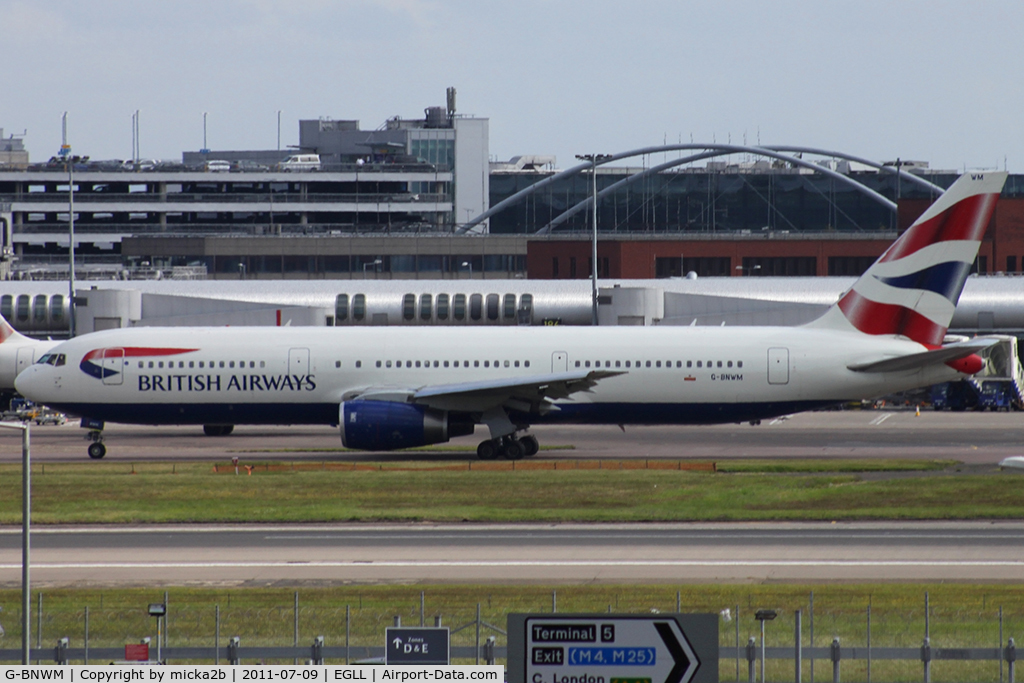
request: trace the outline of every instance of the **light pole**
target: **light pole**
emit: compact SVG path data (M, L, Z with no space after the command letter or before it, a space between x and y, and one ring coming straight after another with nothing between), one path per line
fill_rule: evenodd
M149 603L148 610L149 615L157 619L157 661L162 662L162 640L163 628L166 612L166 604L162 603Z
M378 265L382 264L382 259L378 258L373 261L363 264L364 280L366 279L366 273L368 267L374 267L375 273L376 274Z
M755 618L760 622L761 640L761 682L765 683L765 669L766 661L765 657L766 653L765 640L765 621L774 620L777 616L777 611L769 609L763 609L755 611Z
M67 111L62 114L62 144L60 150L60 156L65 160L68 176L69 230L69 327L70 338L75 336L75 308L74 304L75 286L75 259L74 236L74 193L73 170L73 159L71 155L71 148L67 141Z
M597 165L611 158L608 154L588 154L586 155L576 155L577 159L590 162L592 179L592 259L592 325L598 325L598 299L597 276L598 265L597 256L597 190L596 175Z
M742 272L740 273L744 275L749 275L752 271L756 271L761 270L762 266L760 265L755 265L748 267L739 265L734 268Z
M30 589L30 544L31 522L31 478L30 455L30 426L26 423L0 423L1 428L22 430L22 632L21 636L22 662L26 666L30 664L30 616L31 612Z
M238 265L239 271L239 279L244 281L246 272L246 266L244 262L240 262Z
M461 267L468 267L469 279L472 279L472 266L471 262L468 261L464 261L461 263Z

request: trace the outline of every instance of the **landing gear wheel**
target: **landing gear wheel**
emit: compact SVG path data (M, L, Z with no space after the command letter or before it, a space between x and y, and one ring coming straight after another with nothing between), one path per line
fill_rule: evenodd
M106 453L106 449L104 444L100 442L93 442L88 447L88 454L91 459L102 459Z
M525 454L524 446L518 440L510 438L503 445L504 456L510 460L518 460L523 458Z
M205 435L210 436L229 436L233 431L234 425L204 425L203 428Z
M522 445L525 457L531 457L537 454L540 448L538 439L533 435L527 435L518 440L521 445Z
M477 451L478 458L481 460L495 460L498 456L498 451L495 442L492 440L482 441L478 446Z

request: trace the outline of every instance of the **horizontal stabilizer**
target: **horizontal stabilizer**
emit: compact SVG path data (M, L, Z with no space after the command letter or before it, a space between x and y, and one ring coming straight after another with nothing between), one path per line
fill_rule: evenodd
M968 341L949 345L933 350L866 363L856 364L847 366L851 371L870 373L911 371L928 366L946 363L964 358L976 353L997 343L998 339L982 337Z

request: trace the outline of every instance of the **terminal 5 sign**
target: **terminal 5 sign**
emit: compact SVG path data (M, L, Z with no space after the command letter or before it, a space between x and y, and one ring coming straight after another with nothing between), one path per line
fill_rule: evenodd
M508 616L508 683L718 683L718 616L714 614L669 614L647 615L612 614L513 614Z

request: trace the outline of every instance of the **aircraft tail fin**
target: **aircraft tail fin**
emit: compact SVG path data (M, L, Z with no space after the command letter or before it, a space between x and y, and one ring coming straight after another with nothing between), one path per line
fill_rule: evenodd
M29 338L21 334L14 329L3 316L0 316L0 344L7 342L30 341Z
M916 220L824 315L808 326L832 329L855 329L869 335L898 335L928 346L941 345L1005 180L1007 172L965 173Z

